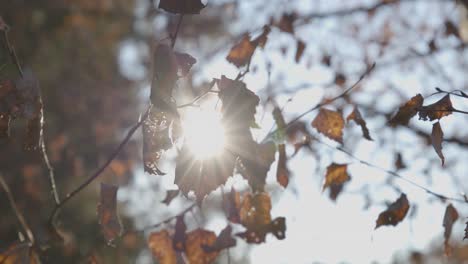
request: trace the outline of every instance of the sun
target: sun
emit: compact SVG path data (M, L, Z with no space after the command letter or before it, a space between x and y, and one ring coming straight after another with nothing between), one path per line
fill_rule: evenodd
M197 159L208 159L214 157L222 152L225 146L225 140L224 129L221 121L221 117L220 113L213 110L203 109L192 109L186 113L183 123L185 142L188 145L189 149Z

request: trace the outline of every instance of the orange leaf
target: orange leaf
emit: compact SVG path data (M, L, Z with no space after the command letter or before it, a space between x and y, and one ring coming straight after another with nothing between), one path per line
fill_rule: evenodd
M440 119L445 116L451 115L453 109L449 94L448 94L438 101L430 105L420 107L419 112L419 119L432 121L436 119Z
M343 134L344 120L340 113L330 110L322 108L318 114L312 122L312 126L318 130L318 131L331 139L343 144Z
M249 35L245 35L240 42L233 46L230 51L226 58L230 63L232 63L238 67L240 67L244 66L249 63L254 52L256 48L256 46L250 39Z
M205 6L200 0L161 0L159 5L158 7L166 11L176 14L199 14L200 12Z
M348 122L352 120L357 124L362 127L361 128L364 138L366 138L368 140L372 140L368 129L366 123L357 107L355 106L353 110L348 116L346 120Z
M417 94L417 95L413 97L403 105L399 107L398 111L395 116L390 119L389 124L390 126L394 127L398 125L402 125L406 126L411 118L416 115L418 109L422 106L424 99L421 95L422 94Z
M97 211L100 224L105 238L108 243L112 243L114 239L121 235L122 229L120 221L117 212L117 206L116 199L118 188L117 186L109 185L101 182L100 202L97 207Z
M324 190L329 187L330 187L330 198L335 201L337 197L341 191L344 184L345 183L351 179L348 173L347 172L347 164L339 164L333 163L327 167L327 173L326 171L325 181L323 186L323 190Z
M443 221L444 233L444 245L445 249L444 250L446 255L449 256L451 255L451 248L449 244L449 241L452 231L453 224L458 220L459 215L457 211L453 206L452 204L449 204L446 208Z
M433 126L431 135L431 139L432 145L437 154L440 158L442 162L442 165L444 165L445 159L443 154L442 151L443 132L442 130L439 122L437 122L433 124Z
M285 188L288 186L289 180L289 171L287 167L287 157L286 155L285 144L279 144L278 146L279 158L277 168L277 182L282 186Z
M162 230L162 231L151 233L148 239L148 246L151 251L153 256L157 259L159 263L164 264L176 264L177 260L176 253L173 248L173 244L172 239L169 234L167 230Z
M376 229L381 226L384 225L390 225L395 226L404 219L410 207L409 202L405 194L403 193L402 192L401 196L384 211L380 213L376 222Z
M217 257L219 253L218 251L210 252L206 252L203 248L203 246L212 246L216 240L216 236L214 232L201 229L197 229L187 234L186 248L185 252L190 264L206 264L213 263Z
M288 33L294 34L294 23L297 18L297 15L294 13L290 13L288 14L284 13L281 18L279 22L275 24L281 31Z

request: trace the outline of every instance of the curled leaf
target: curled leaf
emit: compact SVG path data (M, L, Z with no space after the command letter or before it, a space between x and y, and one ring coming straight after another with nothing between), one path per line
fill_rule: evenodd
M445 116L451 115L453 109L449 94L448 94L438 101L432 104L425 106L420 107L419 110L419 119L432 121L438 119L440 119Z
M176 264L177 260L176 253L173 248L173 244L172 239L167 230L162 230L162 231L151 233L148 239L148 246L151 251L153 256L157 259L159 263L164 264Z
M433 124L433 126L431 135L431 139L432 145L437 154L440 158L442 163L442 165L444 165L445 159L443 154L442 151L443 132L442 130L439 122L437 122Z
M97 211L100 225L105 238L108 243L112 243L114 239L121 235L122 229L120 221L118 216L117 209L117 203L116 199L117 195L118 187L109 184L101 183L100 202L97 207Z
M458 212L452 204L449 204L446 208L443 220L444 234L444 249L446 256L450 256L451 254L451 247L449 243L449 240L451 236L453 224L456 222L459 216Z
M351 179L347 171L347 164L339 164L333 163L327 167L327 170L323 187L323 190L327 189L325 188L330 188L330 198L335 201L337 197L341 191L343 187L343 185Z
M161 0L159 5L159 9L160 8L171 13L178 14L199 14L200 12L205 6L201 1L202 0Z
M312 126L318 131L323 134L329 138L334 140L340 143L343 143L343 134L344 120L340 113L330 110L322 108L318 114L312 122Z
M206 252L203 247L209 247L213 246L216 240L216 236L214 232L201 229L197 229L187 234L186 248L185 252L190 264L206 264L213 263L216 259L219 253L218 251Z
M399 108L395 116L390 119L389 124L390 126L394 127L398 125L402 125L406 126L411 118L417 114L418 109L422 106L424 99L421 94L417 94L417 95L413 97L403 105L399 107Z
M361 128L364 138L365 138L368 140L372 140L368 129L366 123L357 107L354 107L353 111L350 113L346 119L347 123L348 122L352 120L358 124Z
M409 202L405 194L403 193L402 192L401 196L384 211L380 213L376 222L376 229L381 226L384 225L390 225L395 226L404 219L410 207Z

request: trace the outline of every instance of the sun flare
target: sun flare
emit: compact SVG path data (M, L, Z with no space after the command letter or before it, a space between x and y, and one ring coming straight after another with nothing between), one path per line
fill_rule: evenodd
M184 130L185 142L188 146L190 151L199 159L207 159L213 157L222 152L225 144L224 129L222 125L220 113L213 110L210 111L206 109L193 109L187 113L184 119L183 126Z

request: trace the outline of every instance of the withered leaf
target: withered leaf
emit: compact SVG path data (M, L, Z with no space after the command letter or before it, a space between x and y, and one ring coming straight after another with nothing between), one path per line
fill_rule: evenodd
M213 263L216 259L219 253L218 251L206 252L203 248L203 246L209 246L207 247L213 246L216 240L216 236L214 232L201 229L197 229L187 234L186 248L185 252L190 264L206 264Z
M219 252L220 251L227 248L233 247L236 245L236 241L232 236L232 227L228 224L220 233L216 239L216 241L211 245L202 245L202 247L205 251L205 252L209 253L217 251Z
M389 124L390 126L394 127L398 125L402 125L406 126L411 118L416 115L418 109L422 106L424 99L421 94L417 94L417 95L413 97L403 105L399 107L399 108L395 116L390 119Z
M302 57L304 51L306 47L306 43L301 40L297 40L296 45L295 62L298 63Z
M396 155L395 164L396 169L398 170L403 169L407 167L405 163L404 162L402 155L399 151Z
M268 36L271 30L270 26L266 25L265 25L261 34L252 41L252 42L254 45L263 49L265 46L267 42L268 38Z
M281 240L285 238L286 225L286 221L285 217L277 217L279 218L275 218L270 224L269 227L269 231L275 235L277 239Z
M179 192L179 190L169 190L166 192L166 196L162 202L162 203L166 203L164 204L169 205L174 198L178 196Z
M176 14L199 14L200 12L205 6L201 1L202 0L161 0L159 5L159 9L160 8L166 11Z
M246 227L247 231L236 235L244 239L249 243L261 243L265 241L265 237L269 229L269 225L271 221L271 217L270 213L271 209L271 202L270 198L268 194L264 192L260 192L253 195L253 196L249 193L244 195L240 212L241 221L242 225Z
M379 214L378 218L376 221L376 229L381 226L384 225L390 225L395 226L404 219L410 207L409 202L406 196L406 194L402 193L400 197L393 203L389 206L386 210Z
M437 154L440 158L442 163L442 165L444 165L445 159L443 154L442 151L443 132L442 130L439 122L437 122L433 124L433 126L431 135L431 139L432 145Z
M349 114L346 120L348 122L352 120L358 124L361 128L364 138L365 138L372 141L372 139L370 136L369 130L368 129L366 123L357 107L354 107L353 111Z
M173 246L172 239L167 230L162 230L162 231L151 233L148 239L148 246L151 251L153 256L157 259L159 263L164 264L176 264L177 262L176 252L174 251Z
M224 150L215 157L207 160L199 159L192 154L188 147L184 145L176 160L175 179L175 184L177 184L181 192L186 196L190 191L194 191L196 198L200 203L204 198L204 197L224 183L233 173L236 157L231 153L225 150Z
M175 57L178 65L178 72L181 74L178 74L182 77L186 76L192 67L197 61L195 58L190 55L186 53L182 53L174 52Z
M432 121L436 119L440 119L445 116L451 115L453 109L449 94L448 94L438 101L432 104L425 106L420 107L419 110L419 119Z
M335 75L334 83L339 86L342 87L346 84L346 80L347 80L346 76L342 73L341 72L337 72Z
M263 143L259 144L253 141L250 144L250 152L243 151L245 152L240 155L240 160L238 164L238 169L241 175L246 179L247 179L250 186L254 191L263 191L265 185L266 177L272 163L274 162L276 149L274 143L270 142Z
M449 243L449 240L451 236L453 224L456 222L459 216L458 212L452 204L449 204L446 208L443 220L444 234L444 250L446 255L449 256L451 255L451 247Z
M344 120L340 113L328 109L322 108L312 122L312 126L318 131L323 134L329 138L334 140L340 143L343 143L343 134Z
M337 197L341 191L343 187L343 185L351 179L347 171L347 164L339 164L333 163L327 167L327 170L323 187L322 189L325 190L326 188L330 188L330 198L335 201Z
M249 35L244 35L240 42L233 46L230 51L226 58L230 63L232 63L238 67L241 67L246 65L250 62L256 48L257 47L254 42L251 41Z
M173 238L173 246L174 250L179 251L184 251L186 247L186 238L187 240L186 232L187 228L185 223L184 220L184 214L177 216L176 221L175 228L175 232Z
M122 229L120 221L118 216L117 209L117 203L116 199L117 195L118 187L109 184L101 183L100 202L97 207L97 211L100 225L105 238L108 243L112 243L114 239L121 235Z
M279 22L275 23L275 26L279 28L282 31L287 33L294 34L294 23L297 18L297 14L295 13L284 13L281 18Z
M240 218L239 211L241 206L240 195L232 186L230 193L225 196L223 196L223 208L228 220L234 223L240 223Z
M285 147L285 144L279 144L278 146L278 150L279 156L277 168L277 182L282 186L285 188L288 186L289 180L289 171L287 167L287 159Z

